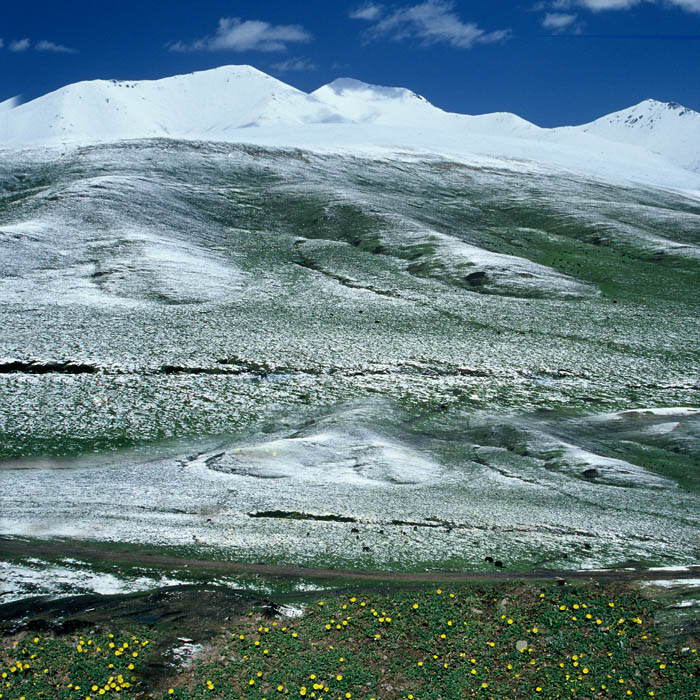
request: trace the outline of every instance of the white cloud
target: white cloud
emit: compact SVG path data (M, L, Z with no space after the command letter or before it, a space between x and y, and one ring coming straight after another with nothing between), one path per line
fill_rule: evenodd
M416 5L396 9L385 15L378 13L371 21L376 22L370 27L369 35L375 38L385 36L397 41L407 39L419 39L424 46L445 43L455 48L468 49L476 45L503 41L509 38L511 34L510 30L502 30L487 32L474 23L462 21L454 11L455 3L449 0L427 0ZM362 19L369 19L366 17L358 17Z
M349 17L352 19L358 19L370 21L376 21L381 15L383 10L383 6L375 3L368 3L349 13Z
M30 39L24 38L26 39L16 40L9 44L9 50L13 52L21 52L25 51L29 49L31 45Z
M239 18L221 18L215 34L189 43L180 41L167 45L171 51L257 51L268 52L285 51L289 43L307 43L313 38L304 28L298 25L272 25L264 21L252 20L243 21Z
M272 68L280 72L295 72L314 71L318 69L318 66L307 59L301 58L290 58L290 59L270 65Z
M565 10L577 6L596 12L615 10L627 10L642 4L642 3L655 4L659 4L666 7L673 7L682 9L691 12L696 12L700 13L700 0L553 0L549 3L549 7L555 10ZM541 10L548 6L543 2L538 2L534 9Z
M41 52L46 52L70 54L76 54L78 51L60 44L45 40L38 41L33 43L28 37L23 39L11 41L7 46L8 50L17 53L25 52L31 49ZM5 48L5 43L4 39L0 38L0 49Z
M680 8L690 12L695 12L700 13L700 0L668 0L669 3Z
M77 50L49 41L43 40L37 43L34 48L38 51L58 53L62 53L73 54L78 53Z
M639 4L643 0L579 0L578 4L590 10L594 11L615 10L628 9Z
M576 14L558 13L547 13L542 20L542 26L553 31L562 31L571 27L576 21L578 16Z

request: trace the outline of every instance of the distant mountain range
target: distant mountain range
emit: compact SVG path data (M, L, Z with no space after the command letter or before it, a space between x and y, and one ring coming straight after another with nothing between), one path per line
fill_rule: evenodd
M624 174L626 165L632 178L638 169L641 178L661 182L657 174L667 166L700 174L700 114L676 104L649 100L581 126L543 129L509 112L474 116L445 112L408 89L375 86L351 79L340 79L307 94L249 66L225 66L216 69L158 80L129 82L102 80L75 83L22 105L10 100L0 103L0 147L11 148L33 145L98 142L159 137L216 141L252 141L316 147L372 146L432 149L541 160L567 167L584 167ZM682 175L677 172L669 185L682 186Z

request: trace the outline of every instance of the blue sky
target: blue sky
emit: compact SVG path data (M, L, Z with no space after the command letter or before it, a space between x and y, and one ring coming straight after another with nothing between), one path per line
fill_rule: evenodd
M21 3L5 0L0 21L0 100L19 94L27 100L75 81L98 78L151 79L229 64L251 64L307 92L338 77L352 77L376 84L409 87L444 109L466 113L512 111L542 126L582 123L649 98L679 102L700 112L700 0L526 0L522 2L426 0L392 2L262 1L200 0L94 2L85 0Z

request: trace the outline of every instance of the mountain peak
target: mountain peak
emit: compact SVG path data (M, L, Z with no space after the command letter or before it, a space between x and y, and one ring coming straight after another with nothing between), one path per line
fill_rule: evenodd
M579 127L581 131L597 135L611 141L633 144L651 152L660 154L683 167L696 171L700 166L697 143L700 143L700 114L675 102L662 102L651 98L629 108L605 116L588 124Z
M433 105L423 97L405 88L374 85L350 78L340 78L312 92L313 97L355 121L398 126L421 126L435 119L444 117L446 113Z
M612 123L623 123L628 126L652 126L656 121L695 116L700 117L698 113L676 102L664 102L653 99L646 99L638 104L603 117L586 126L603 122Z
M656 100L652 98L649 98L629 109L648 108L659 110L665 110L678 113L678 116L683 116L695 113L694 111L684 106L677 102L665 102Z
M312 94L318 93L322 91L332 92L336 95L341 95L345 93L366 93L376 99L415 99L429 104L425 98L410 90L405 88L374 85L352 78L339 78L320 88Z

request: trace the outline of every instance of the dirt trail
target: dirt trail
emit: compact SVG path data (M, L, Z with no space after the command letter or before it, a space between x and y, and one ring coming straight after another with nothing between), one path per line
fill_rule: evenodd
M85 558L147 567L200 569L232 574L257 574L263 576L317 578L326 579L352 579L356 581L421 583L440 582L497 582L538 580L634 581L700 579L700 565L683 570L618 569L596 570L558 570L534 569L529 571L459 572L405 572L360 570L345 570L232 562L159 555L137 550L132 552L107 550L81 543L72 543L63 541L29 542L18 539L0 538L0 557L22 555L40 557L64 557Z

